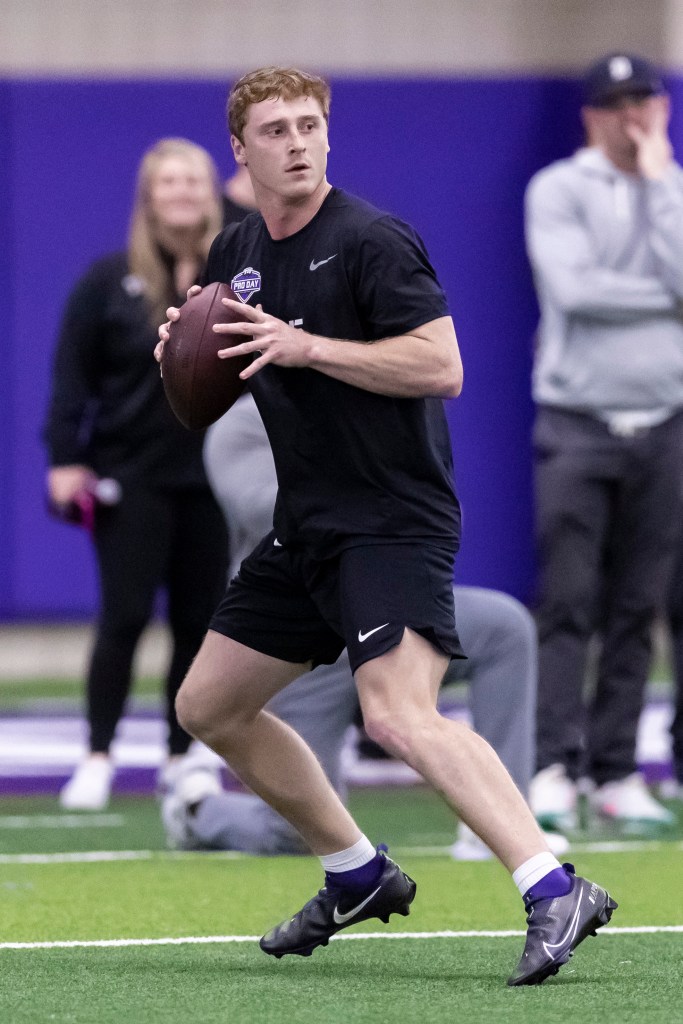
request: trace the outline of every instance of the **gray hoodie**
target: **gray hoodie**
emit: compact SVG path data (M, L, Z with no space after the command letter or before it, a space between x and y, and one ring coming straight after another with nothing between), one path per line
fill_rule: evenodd
M683 169L675 163L660 182L620 172L597 148L587 148L538 172L528 186L526 197L526 228L528 252L534 273L541 312L533 385L534 399L539 403L587 412L605 420L652 424L663 420L683 406Z

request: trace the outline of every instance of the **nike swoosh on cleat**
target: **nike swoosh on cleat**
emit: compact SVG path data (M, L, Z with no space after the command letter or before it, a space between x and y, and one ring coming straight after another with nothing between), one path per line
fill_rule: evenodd
M350 911L343 914L339 913L336 905L334 909L333 918L335 923L339 925L344 924L359 913L381 889L381 885L359 904Z
M570 945L576 934L578 927L581 905L580 901L564 935L558 943L554 944L543 942L543 948L552 961L556 958L553 951L559 952L569 943Z
M329 262L335 258L337 255L336 253L331 256L327 258L320 261L311 260L309 267L309 271L315 271L321 266Z
M364 634L359 630L358 637L359 642L363 642L369 637L373 634L389 625L388 622L371 630Z

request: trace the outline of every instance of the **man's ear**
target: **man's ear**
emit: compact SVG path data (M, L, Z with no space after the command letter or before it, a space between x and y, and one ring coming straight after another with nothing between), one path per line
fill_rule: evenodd
M236 136L232 135L230 139L234 157L236 163L247 167L247 163L245 149L243 144Z

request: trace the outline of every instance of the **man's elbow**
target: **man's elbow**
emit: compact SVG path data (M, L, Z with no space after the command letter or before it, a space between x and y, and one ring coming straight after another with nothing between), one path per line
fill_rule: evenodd
M438 396L445 399L453 399L460 396L462 389L462 375L457 381L451 381L448 386L443 388Z
M459 376L458 380L453 382L453 385L449 392L447 396L449 398L457 398L461 394L463 385L463 378L462 373Z
M450 360L441 375L439 396L446 399L456 398L461 394L463 385L463 369L460 357Z

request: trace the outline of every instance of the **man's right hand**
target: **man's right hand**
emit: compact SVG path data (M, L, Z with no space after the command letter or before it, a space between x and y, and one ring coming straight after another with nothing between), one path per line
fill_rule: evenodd
M158 328L159 341L154 350L154 357L157 362L161 363L165 344L169 339L169 329L171 322L176 322L180 317L180 310L176 307L170 307L166 310L166 314L169 319ZM187 292L187 299L199 294L202 289L200 285L193 285Z
M673 163L673 148L668 134L669 112L668 96L651 97L647 102L649 118L643 123L637 117L626 126L627 133L637 148L637 156L638 170L643 177L655 181L663 178Z

